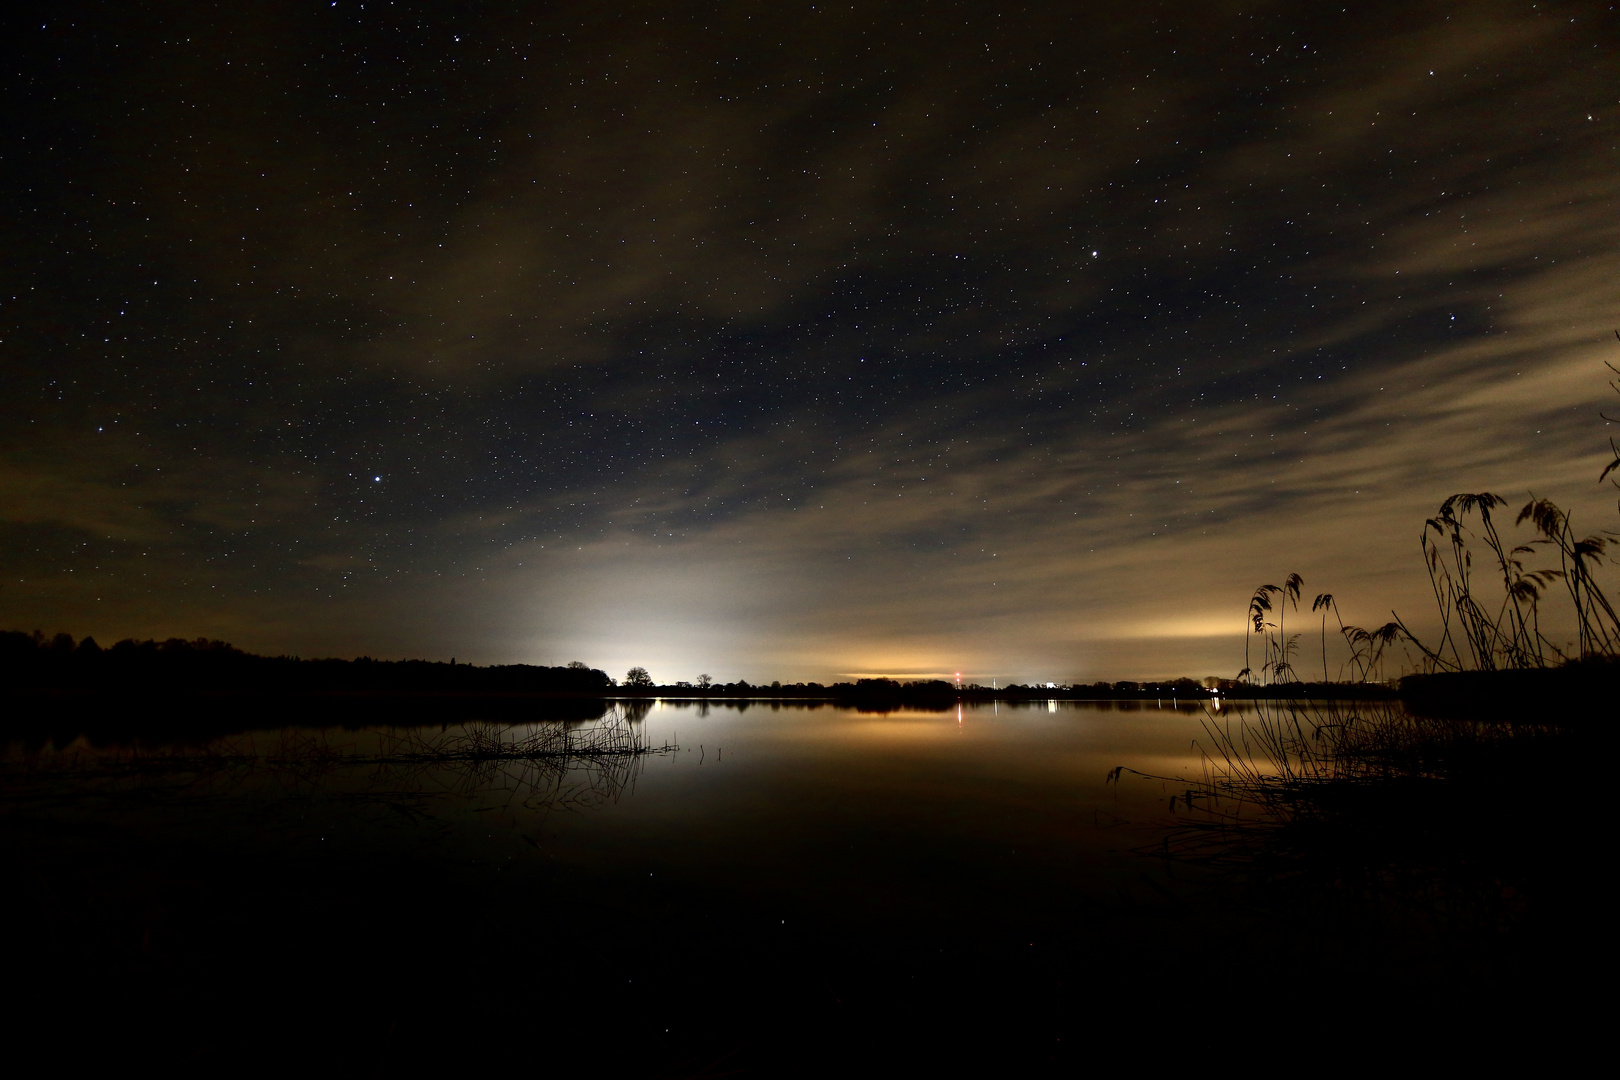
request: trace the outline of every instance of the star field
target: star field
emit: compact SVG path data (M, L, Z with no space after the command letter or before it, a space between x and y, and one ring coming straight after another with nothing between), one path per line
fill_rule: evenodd
M1232 672L1247 590L1294 569L1376 622L1426 589L1412 537L1452 490L1537 490L1601 525L1613 511L1595 478L1620 268L1616 15L1609 4L1134 5L447 5L326 3L45 6L10 19L4 48L8 130L0 171L6 249L0 299L0 623L112 637L209 634L258 650L647 665L657 678L825 679L840 672L967 670L985 677L1068 679Z

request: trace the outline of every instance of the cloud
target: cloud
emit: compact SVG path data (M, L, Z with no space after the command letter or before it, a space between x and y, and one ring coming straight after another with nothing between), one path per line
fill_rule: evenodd
M831 678L844 671L966 671L1051 680L1233 671L1248 590L1296 569L1368 624L1425 604L1415 530L1445 495L1469 488L1552 495L1595 524L1609 520L1609 493L1596 485L1620 232L1606 73L1584 30L1503 6L1401 9L1386 20L1279 6L1204 8L1166 22L1055 9L1034 15L716 11L643 29L564 5L530 26L493 19L452 50L438 22L399 29L386 76L312 48L336 31L307 14L223 16L206 48L170 68L162 51L102 101L110 158L84 151L95 194L62 193L65 220L89 222L108 255L74 264L50 229L14 224L37 297L4 342L35 445L4 447L0 485L11 526L139 542L99 550L95 587L80 583L85 557L64 554L48 589L0 597L7 618L33 620L115 596L118 626L234 627L251 646L646 664L660 677ZM91 452L81 434L111 414L143 437ZM253 74L222 73L196 58L237 49Z

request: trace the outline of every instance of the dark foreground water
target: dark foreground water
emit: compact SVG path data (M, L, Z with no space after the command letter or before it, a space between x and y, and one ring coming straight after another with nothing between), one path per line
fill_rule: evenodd
M388 728L385 716L354 715L355 730L287 726L197 744L14 744L7 753L4 831L12 981L32 998L10 1021L92 1053L206 1071L295 1068L365 1074L516 1067L545 1074L714 1076L900 1072L1073 1072L1086 1063L1240 1038L1269 1014L1272 1040L1313 1035L1307 1016L1377 1014L1376 1031L1451 1038L1500 1007L1526 1017L1520 980L1559 978L1567 966L1534 959L1573 946L1497 895L1523 885L1488 878L1492 909L1452 941L1421 926L1348 933L1257 894L1240 866L1162 858L1175 783L1109 771L1197 777L1210 744L1202 708L1147 701L866 713L834 706L642 704L608 724L666 752L566 760L438 761L432 751L528 735L526 725ZM569 728L588 747L601 721Z

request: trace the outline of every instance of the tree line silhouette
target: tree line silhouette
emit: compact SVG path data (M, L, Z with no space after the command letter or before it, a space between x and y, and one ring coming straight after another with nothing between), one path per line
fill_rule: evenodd
M975 700L1033 700L1206 699L1213 694L1267 688L1244 688L1229 680L1196 680L1189 677L1144 681L1123 680L1053 686L1015 683L1006 686L958 685L948 681L869 678L825 684L816 681L751 683L744 679L721 683L704 674L695 682L656 683L644 667L632 667L621 682L577 660L561 667L518 664L481 666L451 661L314 658L257 655L216 639L123 640L104 649L91 637L0 631L0 692L73 694L180 693L276 696L307 694L456 695L563 695L589 697L766 698L916 702Z
M424 660L382 660L364 656L350 660L257 655L215 639L122 640L104 649L90 636L76 642L70 634L0 632L0 685L8 692L47 691L101 693L139 692L288 693L497 694L532 693L603 694L611 690L615 681L604 672L579 662L553 667L520 664L483 666Z

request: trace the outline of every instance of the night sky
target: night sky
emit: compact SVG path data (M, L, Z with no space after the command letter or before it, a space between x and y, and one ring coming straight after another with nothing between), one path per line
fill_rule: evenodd
M1392 606L1421 626L1428 592L1416 541L1423 519L1454 490L1555 497L1588 529L1612 528L1605 360L1620 362L1620 15L1607 3L1173 4L429 4L45 4L4 24L5 131L0 176L0 627L97 636L218 636L255 651L648 667L659 681L953 674L988 682L1236 674L1249 590L1297 570L1354 622L1382 624Z

